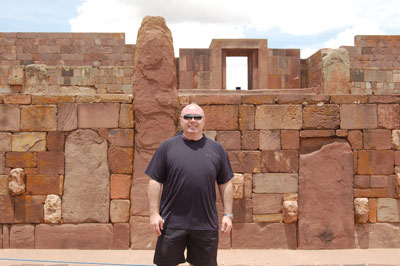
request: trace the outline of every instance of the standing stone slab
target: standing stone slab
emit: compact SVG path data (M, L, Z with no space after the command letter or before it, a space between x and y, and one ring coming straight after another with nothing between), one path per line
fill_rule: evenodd
M300 155L299 184L299 248L304 249L324 249L347 248L354 248L354 218L353 195L353 154L349 144L342 142L335 142L324 146L319 150L309 154Z
M107 142L96 133L90 130L77 130L67 137L65 148L65 171L64 192L62 210L64 223L73 223L96 222L105 223L109 221L109 179L110 173L107 162Z
M56 225L41 224L36 226L35 235L35 248L40 249L113 249L113 228L112 224L84 224L74 225L70 224Z

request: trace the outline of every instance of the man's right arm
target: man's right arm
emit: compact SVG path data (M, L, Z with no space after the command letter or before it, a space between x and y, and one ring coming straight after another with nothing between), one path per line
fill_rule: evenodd
M160 199L162 184L152 179L150 179L148 187L148 196L150 211L150 224L152 228L157 235L161 235L161 230L163 230L163 220L159 213Z

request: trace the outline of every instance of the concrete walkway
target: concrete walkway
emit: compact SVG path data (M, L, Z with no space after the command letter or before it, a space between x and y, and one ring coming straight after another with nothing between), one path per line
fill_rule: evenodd
M400 249L362 249L340 250L239 250L220 250L218 256L219 266L251 266L258 265L291 266L295 265L302 266L381 266L400 266ZM83 266L94 265L125 266L143 266L152 265L153 251L145 250L61 250L0 249L0 266Z

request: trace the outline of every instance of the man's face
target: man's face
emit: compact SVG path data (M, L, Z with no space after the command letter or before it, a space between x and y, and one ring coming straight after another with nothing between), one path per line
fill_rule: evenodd
M186 135L201 134L202 134L205 124L205 118L203 110L198 106L194 105L188 105L182 110L180 118L180 123L183 130Z

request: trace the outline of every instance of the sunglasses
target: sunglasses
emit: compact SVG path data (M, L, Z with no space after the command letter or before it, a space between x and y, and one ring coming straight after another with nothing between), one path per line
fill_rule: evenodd
M202 119L203 117L203 116L196 114L187 114L183 116L184 120L191 120L193 119L198 121Z

